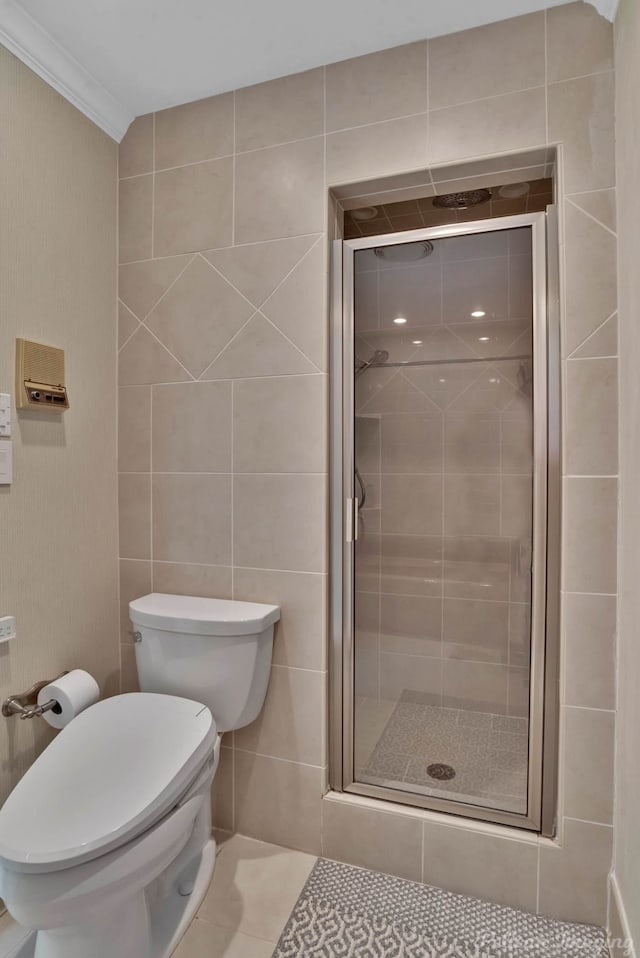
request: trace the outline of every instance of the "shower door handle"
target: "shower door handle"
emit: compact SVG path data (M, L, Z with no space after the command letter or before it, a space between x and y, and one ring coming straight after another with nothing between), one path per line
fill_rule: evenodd
M347 543L355 542L358 538L358 502L357 498L350 498L345 500L345 538Z

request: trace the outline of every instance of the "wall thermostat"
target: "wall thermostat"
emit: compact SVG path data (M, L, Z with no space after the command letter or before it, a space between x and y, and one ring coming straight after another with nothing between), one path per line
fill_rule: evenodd
M65 381L65 363L64 350L54 347L18 338L16 342L16 409L37 408L54 411L68 408L69 404Z

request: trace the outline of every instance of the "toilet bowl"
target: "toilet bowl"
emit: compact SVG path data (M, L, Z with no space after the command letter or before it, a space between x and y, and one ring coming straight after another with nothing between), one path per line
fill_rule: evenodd
M97 703L78 715L39 757L12 792L0 813L0 894L13 918L32 934L19 955L24 958L168 958L181 939L206 892L215 865L215 843L211 836L211 787L219 760L221 732L253 720L263 704L268 680L274 623L279 616L278 607L152 594L130 611L136 630L140 684L153 690L124 694ZM192 687L200 693L199 699L186 697Z

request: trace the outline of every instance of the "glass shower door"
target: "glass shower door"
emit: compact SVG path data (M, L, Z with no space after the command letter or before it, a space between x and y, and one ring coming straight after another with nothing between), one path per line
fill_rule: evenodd
M352 790L440 808L461 806L531 819L540 769L541 695L530 696L532 669L540 671L541 640L534 648L544 602L544 583L533 576L534 546L544 549L544 481L533 451L546 427L544 399L535 388L534 258L533 225L504 229L449 235L430 230L428 239L355 249L353 260L353 416L352 455L358 532L351 563L353 657L350 693L352 720ZM537 609L532 608L532 590L537 589Z

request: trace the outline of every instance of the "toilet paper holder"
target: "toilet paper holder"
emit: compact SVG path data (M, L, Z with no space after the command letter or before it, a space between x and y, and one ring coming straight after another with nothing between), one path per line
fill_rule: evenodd
M46 712L60 708L56 700L52 699L42 705L38 705L37 700L39 693L44 687L68 674L67 669L54 678L37 682L26 691L22 693L11 695L3 702L1 709L2 715L7 718L17 714L21 720L42 716Z

